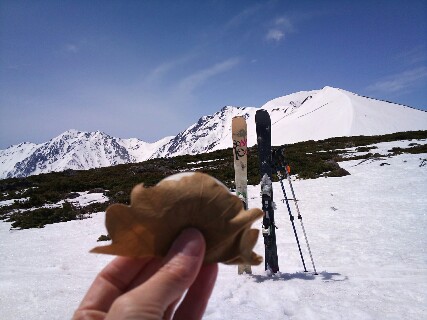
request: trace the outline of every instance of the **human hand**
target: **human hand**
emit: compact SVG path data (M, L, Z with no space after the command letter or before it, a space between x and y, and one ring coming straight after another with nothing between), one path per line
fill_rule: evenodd
M204 257L206 244L202 234L197 229L187 229L182 232L175 241L165 258L137 258L117 257L99 273L74 315L73 320L85 319L173 319L201 319L206 307L215 283L218 270L218 264L202 265ZM186 291L186 295L181 302L181 299ZM180 300L180 305L175 309Z

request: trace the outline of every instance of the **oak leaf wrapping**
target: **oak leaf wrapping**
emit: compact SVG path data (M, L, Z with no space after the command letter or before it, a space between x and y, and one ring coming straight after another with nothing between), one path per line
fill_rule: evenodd
M192 227L201 231L204 236L206 243L205 263L221 262L227 264L242 264L257 265L262 262L262 257L253 252L260 230L250 228L253 222L263 216L262 210L256 208L244 211L242 201L217 180L206 174L200 173L179 174L163 180L154 187L146 188L142 184L135 186L131 193L131 205L113 204L106 209L106 228L112 240L111 245L96 247L90 252L135 257L142 257L151 256L164 257L167 253L174 240L184 229Z

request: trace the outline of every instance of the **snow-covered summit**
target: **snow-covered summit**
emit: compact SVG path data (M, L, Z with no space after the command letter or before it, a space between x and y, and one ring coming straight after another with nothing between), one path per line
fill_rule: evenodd
M427 112L401 105L365 97L340 89L325 86L322 90L301 92L271 100L262 107L270 112L272 123L272 145L278 145L308 140L319 140L332 137L364 135L375 135L391 133L402 131L427 130Z
M112 137L100 131L90 132L84 132L73 129L71 129L48 141L48 142L40 144L21 144L16 146L12 146L5 150L0 150L1 168L0 172L1 178L12 177L23 177L29 175L69 169L81 170L115 165L146 160L150 157L153 151L157 149L159 145L166 143L170 138L165 138L157 142L152 144L136 139L123 139Z
M427 112L396 104L364 97L344 90L325 86L322 90L302 91L274 99L268 102L261 107L270 113L272 124L272 145L279 145L309 140L319 140L333 137L363 135L375 135L391 133L402 131L427 130ZM200 118L197 123L180 133L167 144L159 149L152 157L167 157L185 154L193 154L217 150L232 147L232 141L230 131L232 118L239 115L245 116L248 128L248 146L256 145L255 114L258 108L248 107L247 108L227 106L214 114Z
M225 106L219 111L212 115L202 117L195 123L172 139L153 154L151 158L163 157L167 157L186 154L195 154L224 149L231 147L231 124L232 118L239 115L243 115L248 119L255 114L257 108L247 107L239 107Z
M255 113L260 108L225 106L219 111L211 115L202 116L197 122L173 137L166 137L154 143L147 143L138 139L122 139L112 137L100 131L90 132L82 132L74 129L69 130L47 142L39 145L25 143L0 151L0 178L11 177L20 177L34 174L71 169L86 169L140 161L152 158L203 153L233 147L230 130L232 118L239 115L246 117L248 128L248 146L256 145ZM402 131L427 130L427 112L401 105L365 97L340 89L327 86L320 90L303 91L276 98L264 104L261 108L269 112L272 123L272 145L279 145L309 140L319 140L333 137L363 135L378 135Z

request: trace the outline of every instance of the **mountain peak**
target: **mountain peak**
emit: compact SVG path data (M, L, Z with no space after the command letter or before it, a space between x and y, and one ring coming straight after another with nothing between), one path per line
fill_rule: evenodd
M65 136L76 136L80 134L81 133L82 133L81 131L74 129L70 129L66 131L59 135L60 136L64 135Z

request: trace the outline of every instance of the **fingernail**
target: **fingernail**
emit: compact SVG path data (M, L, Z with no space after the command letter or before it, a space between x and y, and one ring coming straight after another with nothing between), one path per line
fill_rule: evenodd
M174 245L172 250L180 253L187 256L199 256L202 252L205 245L203 235L197 229L191 228L183 231L178 237L175 241Z

